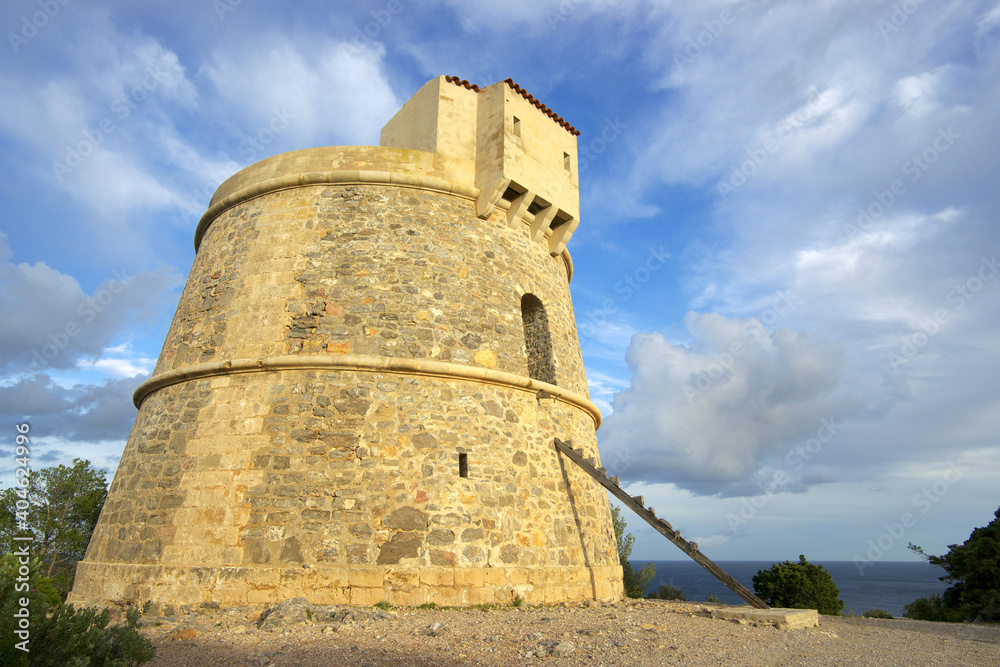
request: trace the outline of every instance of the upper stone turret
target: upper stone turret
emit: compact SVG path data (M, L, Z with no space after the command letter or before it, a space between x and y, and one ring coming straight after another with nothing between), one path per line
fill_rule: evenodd
M579 195L576 129L509 79L483 89L455 77L440 76L426 83L390 120L381 131L380 146L425 151L437 154L437 162L444 165L457 181L472 184L481 191L476 203L476 215L482 218L490 216L501 201L506 202L508 224L514 228L526 223L532 240L546 241L550 254L560 254L579 223Z

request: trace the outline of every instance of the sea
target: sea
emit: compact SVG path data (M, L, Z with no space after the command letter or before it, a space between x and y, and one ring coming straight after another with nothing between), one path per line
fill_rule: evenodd
M866 564L863 572L859 572L857 565L851 561L815 561L829 571L840 592L840 598L844 603L843 613L861 615L868 610L876 608L887 611L900 618L905 605L919 598L942 593L950 585L938 579L946 574L943 569L925 562L877 562ZM742 599L694 561L648 561L629 560L636 572L648 562L652 562L656 567L656 574L647 588L647 593L655 591L665 583L682 590L689 601L697 600L704 601L707 596L713 595L721 602L735 605L746 604ZM753 592L753 576L760 570L770 569L773 562L763 561L717 561L718 565Z

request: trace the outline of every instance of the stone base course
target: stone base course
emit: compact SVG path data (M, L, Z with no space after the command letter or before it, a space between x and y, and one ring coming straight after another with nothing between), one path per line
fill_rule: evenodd
M613 601L622 599L622 567L532 567L444 568L341 567L275 568L232 567L177 567L112 563L81 562L78 566L73 591L67 601L77 605L99 605L142 604L206 606L225 608L237 606L269 605L295 597L305 597L312 605L338 604L368 606L383 602L399 606L417 606L428 603L444 606L468 606L480 604L508 604L519 597L529 604L554 604L590 600Z

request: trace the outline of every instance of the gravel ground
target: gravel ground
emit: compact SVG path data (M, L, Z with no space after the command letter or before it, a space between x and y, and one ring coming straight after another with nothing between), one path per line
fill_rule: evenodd
M489 665L494 666L546 664L643 666L648 665L985 665L1000 666L1000 626L821 616L819 628L781 631L770 625L711 619L709 611L714 605L631 599L614 605L601 604L579 607L500 607L485 609L389 609L314 606L300 605L298 618L273 614L263 627L258 627L261 611L244 608L191 612L143 619L143 631L158 648L152 667L273 666Z

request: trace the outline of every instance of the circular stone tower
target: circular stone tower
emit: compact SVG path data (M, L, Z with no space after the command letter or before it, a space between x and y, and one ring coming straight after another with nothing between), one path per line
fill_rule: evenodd
M481 90L463 81L442 77L429 81L383 128L381 146L316 148L277 155L244 169L219 187L195 234L196 257L155 370L134 396L139 412L84 561L79 564L71 601L80 604L151 601L161 604L260 605L302 595L314 603L471 605L523 598L533 604L622 597L622 580L606 491L554 448L553 439L568 440L596 460L600 413L589 400L569 290L572 264L565 247L579 220L575 129L509 80Z

